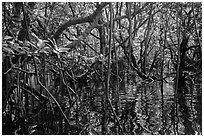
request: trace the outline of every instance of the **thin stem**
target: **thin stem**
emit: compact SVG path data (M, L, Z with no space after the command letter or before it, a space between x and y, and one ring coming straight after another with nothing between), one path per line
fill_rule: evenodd
M49 91L41 82L39 78L39 74L37 70L37 65L36 64L35 57L33 57L34 64L36 75L37 73L37 81L42 88L46 91L56 104L60 110L62 114L67 122L69 127L70 127L70 125L69 121L67 117L63 111L60 105L53 95L52 95Z

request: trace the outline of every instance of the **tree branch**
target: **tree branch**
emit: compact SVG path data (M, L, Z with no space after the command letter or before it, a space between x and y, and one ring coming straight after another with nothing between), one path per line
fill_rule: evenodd
M85 17L75 18L68 21L61 25L59 28L52 37L52 39L53 39L57 40L62 33L66 28L71 26L73 25L89 22L93 22L93 21L97 16L100 12L108 3L101 3L101 5L90 15Z

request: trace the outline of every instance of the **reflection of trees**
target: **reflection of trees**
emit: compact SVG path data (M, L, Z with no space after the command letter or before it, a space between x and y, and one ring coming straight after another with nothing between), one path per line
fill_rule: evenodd
M2 3L2 32L3 36L2 45L2 84L3 134L141 134L145 133L154 134L194 134L201 133L200 111L201 107L201 68L202 64L201 39L202 28L201 24L201 3L133 3L97 3L68 3L52 2L40 3L30 2L26 3L18 2ZM157 129L151 125L151 114L149 108L158 109L161 113L161 123ZM164 87L166 83L174 83L174 97L169 106L165 102L165 98L168 93ZM145 125L137 120L141 118L136 112L139 106L135 105L141 101L142 115L147 116ZM161 108L156 108L152 104L156 104L160 102ZM185 128L183 132L177 124L182 124ZM168 107L171 119L165 113ZM169 122L173 125L165 129ZM191 99L186 97L190 94Z

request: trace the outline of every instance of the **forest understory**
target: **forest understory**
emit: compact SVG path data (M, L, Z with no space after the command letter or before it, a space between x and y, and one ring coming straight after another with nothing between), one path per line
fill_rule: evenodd
M2 9L2 115L2 135L8 135L202 135L202 2L91 2L2 2Z

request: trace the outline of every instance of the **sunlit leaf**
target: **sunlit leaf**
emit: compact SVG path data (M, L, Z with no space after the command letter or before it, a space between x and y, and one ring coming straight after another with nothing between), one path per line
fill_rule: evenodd
M71 49L69 48L59 47L58 50L60 52L67 52Z
M10 36L6 36L2 39L6 40L10 40L14 38Z
M10 54L14 54L13 50L7 47L3 47L3 52L9 53Z

